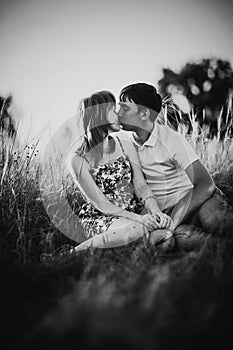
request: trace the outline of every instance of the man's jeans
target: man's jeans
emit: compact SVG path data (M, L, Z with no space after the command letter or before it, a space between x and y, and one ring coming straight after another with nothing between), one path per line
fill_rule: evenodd
M189 224L204 228L209 234L214 235L220 235L224 236L226 235L233 234L233 209L227 202L223 193L217 188L216 189L212 196L208 200L204 202L198 210L184 223Z
M175 230L174 235L176 243L176 247L183 250L188 251L198 249L202 246L204 242L208 237L215 236L229 237L231 234L233 238L233 209L227 202L223 193L217 188L212 196L205 202L201 206L194 214L179 226Z

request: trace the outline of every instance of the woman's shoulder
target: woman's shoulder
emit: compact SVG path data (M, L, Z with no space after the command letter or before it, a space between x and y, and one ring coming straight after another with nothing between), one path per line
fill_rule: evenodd
M83 158L87 160L86 157L87 159L85 152L86 151L82 148L80 148L76 149L73 153L73 157L80 158L80 157Z
M91 153L87 151L87 145L85 141L84 140L83 144L74 151L74 156L83 158L87 163L90 163L89 159L90 155L88 154Z
M81 150L77 150L73 152L67 158L67 163L70 168L74 169L81 166L79 165L81 164L85 166L89 169L90 167L90 165L88 161L85 156Z

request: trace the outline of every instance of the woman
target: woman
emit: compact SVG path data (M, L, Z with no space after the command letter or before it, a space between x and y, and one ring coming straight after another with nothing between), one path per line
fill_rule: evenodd
M115 109L116 105L115 97L109 91L101 91L82 101L80 105L80 120L83 130L81 145L71 156L69 160L69 166L72 177L80 189L86 201L79 211L79 217L84 230L86 241L75 247L76 252L90 247L103 248L110 248L125 245L151 232L155 235L154 242L172 239L172 233L168 229L171 224L171 218L160 211L156 200L146 183L139 164L137 153L132 144L121 141L118 137L111 135L121 129ZM144 206L148 213L141 214Z

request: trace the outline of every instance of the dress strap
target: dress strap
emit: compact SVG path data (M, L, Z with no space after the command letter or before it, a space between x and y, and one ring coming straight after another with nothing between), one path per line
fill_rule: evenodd
M124 148L120 139L117 135L116 137L119 143L121 148L124 155L126 156L126 154L124 150Z

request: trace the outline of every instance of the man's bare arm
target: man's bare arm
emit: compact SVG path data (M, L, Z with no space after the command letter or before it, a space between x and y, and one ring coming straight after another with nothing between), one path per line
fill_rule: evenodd
M214 192L216 187L213 180L211 176L203 164L198 160L189 165L185 170L188 176L194 187L191 192L186 195L181 201L177 203L173 210L174 216L174 228L183 222L191 215L207 200L211 197Z

